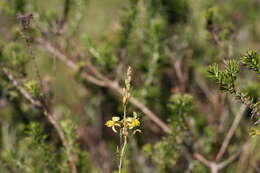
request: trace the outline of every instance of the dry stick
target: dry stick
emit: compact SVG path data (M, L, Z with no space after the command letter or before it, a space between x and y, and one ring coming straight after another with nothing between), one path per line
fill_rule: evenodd
M88 62L87 67L93 72L96 77L94 77L90 74L86 72L82 72L82 74L89 82L102 87L106 87L111 89L117 93L122 96L123 95L123 91L121 87L116 82L112 81L99 72L99 70L91 64L89 63ZM171 131L170 127L166 124L154 113L141 102L136 99L132 96L129 100L132 104L138 108L146 115L166 133L171 133ZM66 64L68 66L74 70L78 70L77 65L64 54L62 53L57 49L49 42L43 39L38 39L38 42L48 51L53 54L60 60Z
M220 170L227 166L228 165L232 162L237 159L237 157L241 154L242 150L241 148L240 150L239 150L234 154L229 157L229 158L222 162L218 164L218 169ZM241 147L244 148L244 147L245 146Z
M231 155L228 159L220 163L218 163L214 161L210 161L208 160L203 156L198 153L194 153L193 156L196 159L206 166L211 170L211 173L216 173L231 163L235 160L236 160L239 155L240 155L244 147L242 147L242 149L238 150L235 154Z
M207 160L205 157L197 153L195 153L194 152L193 157L202 163L206 166L211 170L211 173L217 173L218 171L218 167L217 163Z
M51 114L45 105L41 102L40 101L33 98L30 93L27 92L24 88L20 86L18 82L5 66L2 64L0 64L1 69L3 72L3 73L17 90L21 93L22 96L26 99L34 106L40 109L42 109L44 116L46 117L56 130L66 150L69 160L71 169L71 173L77 173L76 162L68 142L66 139L65 135L62 130L58 124L56 118L55 120L55 115Z
M1 70L2 70L4 75L7 77L9 81L11 81L12 84L24 97L25 98L33 105L38 108L41 108L42 107L41 103L37 100L33 99L33 98L24 88L20 86L17 80L15 80L13 76L9 71L4 65L0 64Z
M208 167L212 166L211 165L211 161L207 160L205 157L198 153L194 153L193 156L193 157Z
M65 54L62 53L57 49L53 46L52 45L51 43L46 41L42 39L38 39L38 42L42 44L43 47L51 53L57 58L61 61L65 63L67 66L76 71L78 68L76 64L71 60L67 58ZM83 76L87 79L86 80L98 86L105 87L106 85L107 84L103 81L91 76L89 73L88 75L86 71L85 73L87 74Z
M236 116L232 124L232 125L228 131L227 135L226 135L221 147L217 155L215 160L218 161L222 158L226 151L232 137L235 131L238 126L241 119L245 110L246 110L247 106L243 105L242 105L239 112Z

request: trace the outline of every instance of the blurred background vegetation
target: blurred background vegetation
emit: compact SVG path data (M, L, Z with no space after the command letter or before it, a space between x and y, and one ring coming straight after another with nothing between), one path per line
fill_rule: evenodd
M251 129L259 130L259 124L255 124L259 117L252 117L250 109L230 95L222 92L208 74L208 66L214 63L219 64L220 68L224 67L224 62L233 59L238 62L249 50L256 50L259 68L260 35L260 0L196 0L41 0L0 0L0 129L0 173L17 173L78 172L109 173L116 172L118 163L116 147L120 142L116 134L111 129L104 126L105 122L113 116L123 116L121 89L129 65L133 70L131 94L134 99L129 102L129 112L136 111L141 119L141 132L130 139L123 168L125 173L216 172L254 173L260 171L260 155L259 136L253 137L249 135ZM234 84L256 103L260 95L259 70L256 74L240 64L240 69ZM50 113L56 120L58 128L50 121L46 112ZM25 97L25 92L34 99L35 103ZM59 133L64 134L67 147ZM76 164L76 172L73 172L72 163Z

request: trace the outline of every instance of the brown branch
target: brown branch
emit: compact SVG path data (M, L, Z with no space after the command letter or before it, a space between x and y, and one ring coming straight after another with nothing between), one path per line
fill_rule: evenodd
M42 111L44 115L53 126L57 132L61 141L62 141L64 147L65 147L70 164L71 169L71 173L77 173L76 162L75 158L72 152L68 142L66 138L64 133L58 124L57 120L55 119L55 115L52 114L44 104L40 101L33 98L30 93L27 92L23 87L19 85L19 83L10 72L3 64L0 64L0 67L3 72L3 73L17 90L18 92L19 90L20 94L34 106L42 110Z
M1 69L3 72L3 73L8 79L17 90L22 94L24 98L28 100L30 103L36 107L41 108L42 106L42 105L39 101L34 99L24 88L20 86L18 82L9 71L4 65L0 64Z
M238 126L241 119L245 110L246 110L246 106L244 105L242 105L239 112L236 116L230 128L227 133L227 135L226 135L221 147L217 155L215 160L218 161L222 158L226 151L231 139L234 134L235 131Z
M198 153L194 153L193 156L195 159L199 161L203 164L208 167L211 167L211 161L207 160L205 157Z
M38 39L38 42L51 53L61 61L64 63L69 67L75 71L79 70L78 69L77 65L72 60L68 59L66 55L61 52L53 46L48 42L42 39ZM86 72L83 73L87 73L84 76L86 80L98 86L104 87L106 86L105 82L96 78L95 78Z
M240 150L238 150L235 154L231 155L228 159L218 164L218 169L222 169L238 158L239 155L241 154L242 150L241 148Z
M195 159L199 161L206 166L211 170L211 173L216 173L231 163L235 160L236 160L239 155L240 155L242 151L243 147L242 148L242 149L238 150L235 154L231 155L228 159L220 163L215 163L217 162L207 160L205 157L198 153L194 153L193 156Z
M84 78L89 82L98 86L108 88L114 91L118 94L122 96L123 94L122 88L118 85L118 83L111 80L105 76L94 66L89 62L87 62L86 66L87 66L89 70L94 74L92 75L86 72L85 71L81 73ZM129 101L136 107L139 109L146 115L166 133L171 133L171 130L169 126L160 119L159 120L158 116L154 113L141 102L136 99L137 98L131 97ZM38 41L41 45L43 47L49 52L56 56L57 58L71 68L76 71L78 69L76 64L69 58L64 54L56 48L49 42L46 40L39 38Z

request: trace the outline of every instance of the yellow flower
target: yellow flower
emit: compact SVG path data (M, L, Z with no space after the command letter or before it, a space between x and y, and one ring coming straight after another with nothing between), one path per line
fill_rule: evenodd
M114 121L110 120L108 121L107 121L105 125L108 127L111 127L115 125Z
M112 117L112 120L108 120L105 124L107 127L111 127L114 132L117 133L117 132L115 128L117 126L121 127L119 126L121 126L119 120L121 119L118 117Z
M138 118L137 117L136 113L134 111L134 116L132 117L128 117L126 120L127 124L129 128L130 129L131 129L140 125L140 122Z
M259 135L260 135L260 130L253 128L252 127L250 134L248 134L252 137L255 137Z

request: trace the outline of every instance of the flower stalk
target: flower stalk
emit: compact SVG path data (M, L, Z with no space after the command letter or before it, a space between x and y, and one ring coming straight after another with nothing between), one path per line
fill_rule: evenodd
M125 88L123 88L123 97L122 101L123 105L123 119L121 120L119 119L121 118L116 116L112 117L112 120L108 120L105 124L107 127L111 127L114 132L117 133L117 128L121 129L120 130L120 135L119 133L120 139L119 155L119 159L118 172L121 173L122 171L122 167L124 159L125 153L127 147L129 134L131 133L133 136L136 132L140 132L142 131L136 127L140 126L140 122L136 112L133 112L133 115L128 117L127 114L127 106L129 99L131 96L130 92L131 86L131 79L132 71L130 66L127 71L127 76L125 80Z

